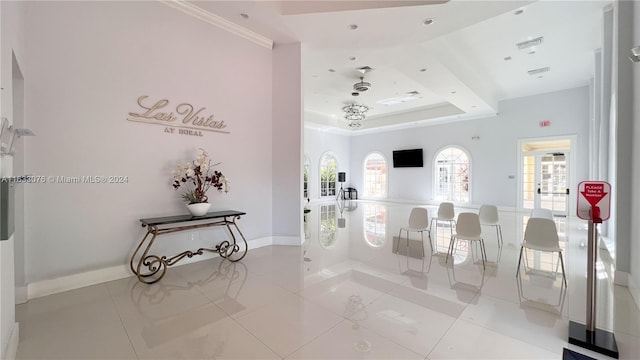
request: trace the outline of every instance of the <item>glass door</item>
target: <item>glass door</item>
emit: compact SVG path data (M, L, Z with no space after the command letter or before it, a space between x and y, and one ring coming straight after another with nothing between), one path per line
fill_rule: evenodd
M523 153L522 160L523 167L522 172L522 187L523 191L522 204L525 209L542 208L551 210L555 215L562 216L566 216L568 212L569 188L569 155L567 151L561 152L544 153L540 152L527 152Z

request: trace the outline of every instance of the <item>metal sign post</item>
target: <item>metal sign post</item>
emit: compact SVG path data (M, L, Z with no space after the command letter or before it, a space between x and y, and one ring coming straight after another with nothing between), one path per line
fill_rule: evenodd
M611 186L607 182L587 181L579 183L578 196L577 217L588 221L588 240L586 316L586 325L570 321L569 326L569 343L618 359L619 354L614 334L610 332L596 328L596 298L597 294L596 283L597 276L596 271L598 240L598 233L597 224L609 219Z

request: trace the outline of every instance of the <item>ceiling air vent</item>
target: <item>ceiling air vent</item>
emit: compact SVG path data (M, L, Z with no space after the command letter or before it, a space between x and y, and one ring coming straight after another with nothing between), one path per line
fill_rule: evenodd
M542 44L544 39L543 37L539 37L537 38L517 43L516 45L519 50L522 50L527 49L534 46L538 46Z
M528 72L529 75L536 75L542 73L548 72L550 71L550 67L543 67L541 68L530 70Z

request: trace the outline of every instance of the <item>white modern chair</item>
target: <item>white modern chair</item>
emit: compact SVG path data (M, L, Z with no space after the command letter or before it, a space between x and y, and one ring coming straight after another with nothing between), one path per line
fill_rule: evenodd
M493 205L482 205L479 210L479 217L481 225L486 226L492 226L496 228L496 233L499 249L503 244L503 239L502 235L501 226L499 222L499 218L498 211L497 207Z
M551 210L547 209L540 208L536 208L531 211L529 218L540 218L549 219L553 220L553 214Z
M453 256L453 250L454 250L456 241L461 240L469 241L470 244L475 241L479 242L480 246L483 269L485 269L486 256L486 252L483 239L481 235L481 227L478 214L472 213L459 213L456 228L456 233L452 235L447 256L445 262L448 261L449 256ZM469 246L469 250L473 247Z
M436 242L438 238L437 235L438 226L438 222L449 222L452 233L453 235L453 229L456 223L455 218L454 204L450 202L443 202L439 204L437 216L431 219L431 224L430 229L434 230L433 223L435 221L435 232Z
M425 256L424 245L424 233L427 232L432 254L434 250L429 228L428 230L429 222L428 209L420 207L416 207L412 209L409 219L409 223L408 226L402 227L400 229L395 251L397 254L400 241L402 237L402 232L406 231L406 247L407 265L408 267L409 247L409 232L416 232L420 233L422 242L421 245L423 262L422 269L424 272L424 260Z
M524 240L521 246L520 253L516 275L516 277L520 282L520 267L524 253L525 249L529 249L537 251L549 252L553 253L557 251L559 260L555 268L554 277L557 272L559 264L561 267L564 287L567 288L567 283L562 253L562 250L559 245L559 239L555 223L553 219L539 218L530 218L527 223L525 231ZM526 263L525 270L526 272Z

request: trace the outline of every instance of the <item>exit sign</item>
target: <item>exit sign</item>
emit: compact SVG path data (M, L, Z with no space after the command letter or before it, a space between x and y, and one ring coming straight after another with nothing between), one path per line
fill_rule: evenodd
M542 120L544 121L540 121L539 125L541 126L539 127L546 127L550 126L551 122L548 120Z

